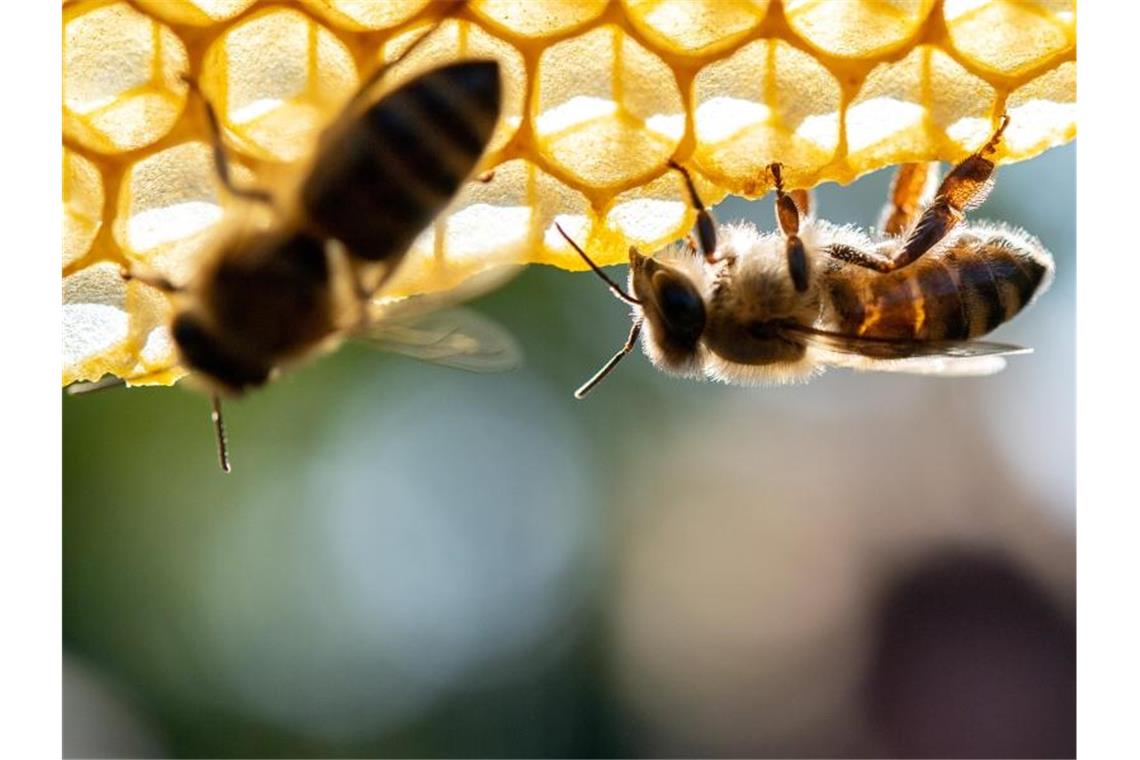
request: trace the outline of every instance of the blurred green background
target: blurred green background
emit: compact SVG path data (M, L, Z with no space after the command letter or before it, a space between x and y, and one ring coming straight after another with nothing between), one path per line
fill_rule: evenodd
M349 346L226 408L235 472L226 478L217 470L206 399L181 389L132 389L64 399L64 735L67 754L213 756L1070 755L1075 751L1074 550L1075 145L999 171L996 191L973 217L1006 221L1036 234L1057 259L1057 278L1049 293L994 338L1035 347L994 378L951 379L831 372L807 385L756 389L675 380L655 371L638 351L584 402L570 395L624 340L629 316L594 277L535 266L475 306L513 330L527 353L524 369L504 376L470 375ZM818 189L818 214L835 222L874 223L891 176L881 171L850 186ZM770 197L757 202L728 201L716 210L721 222L747 218L773 229Z

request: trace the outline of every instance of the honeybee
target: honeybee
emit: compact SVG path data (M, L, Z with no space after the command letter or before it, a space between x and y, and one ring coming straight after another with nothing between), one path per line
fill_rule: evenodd
M581 399L633 349L644 327L644 351L655 365L670 373L745 385L804 381L829 366L929 374L968 375L990 374L1004 368L1004 356L1028 351L1017 346L976 340L1012 318L1049 287L1055 269L1052 258L1039 241L1023 231L999 224L965 221L965 212L980 205L993 187L994 163L987 157L995 151L1009 120L1005 115L985 146L953 168L936 188L936 164L905 164L899 169L876 236L812 218L809 193L785 190L779 163L768 166L775 185L779 233L764 233L747 223L717 227L698 196L689 173L676 162L670 165L682 174L697 214L695 239L647 257L629 248L629 293L608 277L560 227L564 237L619 298L632 306L632 325L626 344L574 394Z
M423 296L385 307L373 300L400 264L416 236L441 212L476 168L502 111L499 65L491 60L452 63L424 73L377 99L374 88L390 65L376 68L320 138L315 153L296 186L281 194L235 185L215 110L201 93L211 134L218 178L231 195L246 203L207 253L193 278L184 287L138 270L124 273L169 293L176 309L170 329L181 363L210 392L221 468L230 471L219 398L238 396L267 382L283 366L332 347L349 335L421 359L479 371L497 371L513 367L519 354L510 334L469 311L439 312L440 299ZM430 34L429 30L402 55L403 59Z

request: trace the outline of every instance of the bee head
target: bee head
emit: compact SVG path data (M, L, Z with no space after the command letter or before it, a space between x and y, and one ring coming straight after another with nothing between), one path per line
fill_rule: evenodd
M210 331L199 317L190 312L182 312L175 317L171 327L172 336L179 350L182 362L186 368L199 375L218 391L230 396L239 395L249 388L262 385L269 379L270 367L246 360L230 350Z
M666 369L683 372L691 366L696 358L698 346L706 327L706 306L703 296L689 274L672 264L642 255L630 248L630 286L635 295L647 326L649 341L647 347L652 359Z

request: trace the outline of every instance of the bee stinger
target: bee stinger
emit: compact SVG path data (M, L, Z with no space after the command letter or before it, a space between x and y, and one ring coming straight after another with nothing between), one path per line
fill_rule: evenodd
M671 161L671 167L682 174L697 214L696 239L647 257L630 247L629 293L607 276L560 227L560 232L618 298L631 305L633 322L626 344L574 394L580 399L599 383L634 346L644 330L643 349L655 365L669 373L739 384L781 383L807 379L831 365L870 370L951 375L990 374L1004 368L1004 356L1028 351L1017 346L977 340L1012 318L1049 287L1055 268L1051 256L1036 239L1023 231L999 224L965 221L965 212L981 204L993 186L994 163L987 157L996 150L1009 118L1005 115L984 147L952 168L933 194L936 164L906 164L899 168L877 235L812 218L811 197L806 191L785 191L780 164L771 164L779 233L762 233L749 222L716 227L685 168Z

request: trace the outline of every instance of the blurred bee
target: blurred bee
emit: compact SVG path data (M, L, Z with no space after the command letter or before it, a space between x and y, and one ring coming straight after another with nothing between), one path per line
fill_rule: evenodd
M630 248L629 294L602 272L565 232L561 233L618 298L633 306L633 324L624 347L574 394L581 399L633 349L643 328L647 335L643 348L653 363L667 372L737 384L781 383L805 379L831 366L928 374L967 375L990 374L1004 368L1003 356L1028 351L1015 346L976 340L1012 318L1050 285L1054 269L1052 257L1037 240L1021 230L983 222L965 223L965 212L981 204L993 186L994 163L987 157L995 151L1009 118L1003 116L999 127L982 148L952 169L934 192L937 164L906 164L899 169L876 236L811 218L811 197L804 191L785 192L779 163L769 166L775 185L779 233L763 233L747 223L717 227L700 200L687 170L671 162L683 176L697 213L696 239L648 257Z
M249 202L246 213L233 217L185 288L136 270L125 274L171 294L176 308L171 330L183 366L211 392L220 463L229 472L219 396L238 396L267 382L280 367L336 345L347 336L358 337L384 348L428 360L480 371L500 371L514 366L519 352L509 334L470 312L433 313L426 322L418 318L440 306L439 299L423 297L383 308L372 300L400 264L414 240L448 204L476 168L501 114L501 88L498 64L493 61L466 61L435 68L375 100L374 86L389 67L382 66L366 79L334 122L322 134L315 153L296 186L279 198L266 190L238 187L233 181L215 110L203 96L218 176L231 195ZM429 30L402 55L403 59L430 34Z

